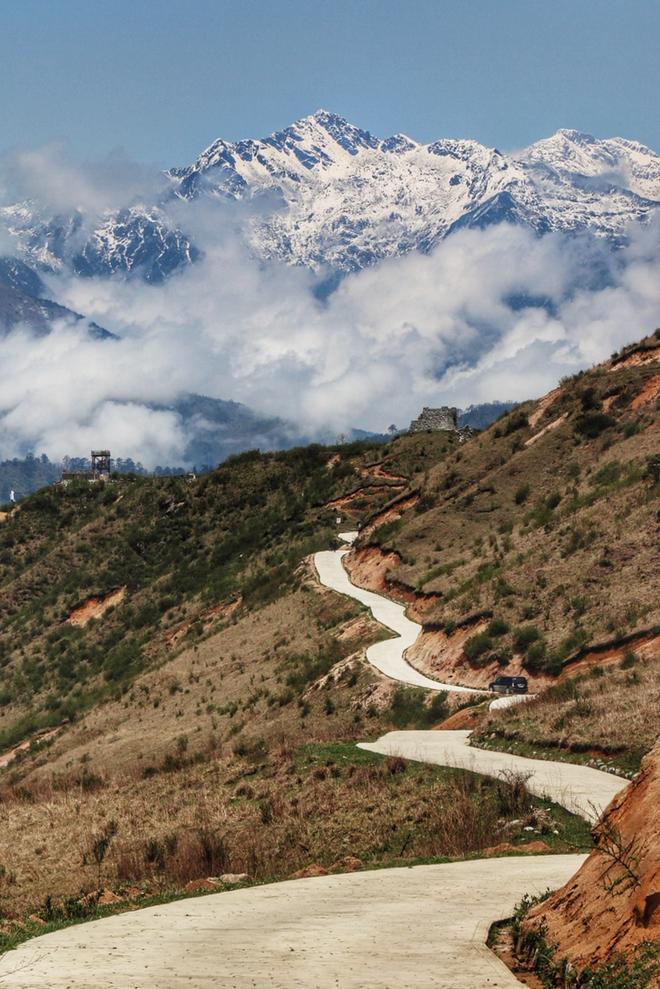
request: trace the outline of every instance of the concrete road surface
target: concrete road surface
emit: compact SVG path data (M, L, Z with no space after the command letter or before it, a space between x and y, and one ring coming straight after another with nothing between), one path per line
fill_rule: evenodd
M519 989L520 983L484 945L491 922L509 915L523 895L561 886L580 866L585 856L548 856L489 859L404 869L391 869L286 882L180 901L73 927L32 940L0 958L0 989L205 989L211 987L290 989L354 989L493 989ZM362 748L432 763L463 767L496 777L509 770L531 772L528 787L589 818L598 813L626 783L616 777L577 765L537 761L468 747L468 732L412 732L392 732ZM403 608L383 597L354 587L343 568L341 552L316 554L315 561L321 582L368 605L377 619L398 633L400 638L371 646L367 658L382 672L403 682L438 690L466 690L430 680L408 666L402 654L419 633L419 626L406 618Z
M402 683L434 690L467 693L484 693L478 690L439 682L424 675L409 665L404 658L405 650L414 643L420 633L420 625L406 617L404 607L379 594L359 588L352 584L342 562L347 550L318 552L313 559L321 584L355 599L370 608L376 620L396 633L398 637L374 644L367 649L366 657L374 667L387 676Z
M591 821L598 817L613 797L628 785L627 781L615 775L572 763L530 759L496 751L485 750L468 746L469 731L419 731L391 731L372 743L359 743L359 748L387 755L398 755L421 762L464 768L499 779L510 773L529 774L527 788L537 796L547 796L570 811Z
M494 989L520 989L520 983L484 944L491 922L509 915L522 895L560 886L578 869L584 856L547 856L491 859L404 869L392 869L294 881L189 899L73 927L31 941L0 958L0 986L4 989L230 989L295 989L408 989Z

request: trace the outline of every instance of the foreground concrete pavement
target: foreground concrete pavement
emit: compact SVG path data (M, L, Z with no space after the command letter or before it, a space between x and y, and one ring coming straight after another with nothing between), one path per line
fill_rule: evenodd
M360 748L382 754L402 756L416 761L466 769L496 778L505 778L508 773L528 773L527 788L540 798L546 796L570 811L590 821L595 820L615 796L628 785L627 781L611 774L573 763L531 759L496 751L483 750L469 745L470 731L394 731L386 734L377 741L359 743Z
M396 633L399 637L376 643L369 647L366 654L368 661L383 674L402 683L438 691L447 691L474 694L484 693L479 690L438 682L417 671L406 662L404 655L406 649L414 643L420 632L420 625L406 617L404 607L379 594L360 588L352 584L343 564L343 558L349 550L323 551L315 554L314 561L320 582L325 586L359 601L370 608L376 620Z
M585 855L545 856L479 860L403 869L392 869L294 881L201 897L121 915L56 932L27 943L0 958L0 986L5 989L203 989L210 987L336 989L519 989L520 983L484 944L491 922L509 915L523 895L561 886L581 866Z

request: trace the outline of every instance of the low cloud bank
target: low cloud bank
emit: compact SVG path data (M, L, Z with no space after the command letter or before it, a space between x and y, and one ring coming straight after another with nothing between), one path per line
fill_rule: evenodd
M430 256L408 255L345 278L327 300L318 299L321 275L275 263L258 263L242 245L240 208L206 202L176 207L204 258L157 287L135 279L82 279L60 274L49 279L53 297L122 337L119 341L91 341L82 326L57 325L51 335L37 340L25 330L14 332L0 343L0 452L5 458L32 449L57 457L85 453L93 444L107 445L148 465L180 462L189 437L178 414L148 407L169 404L180 394L195 393L243 402L261 413L283 417L308 434L360 428L383 430L392 421L404 427L422 405L467 404L503 399L519 400L543 394L563 376L598 361L660 323L660 224L632 230L629 245L616 252L593 240L551 234L538 238L525 229L503 225L480 231L463 231L442 242ZM97 189L90 181L84 195L93 200ZM68 183L51 178L56 193Z

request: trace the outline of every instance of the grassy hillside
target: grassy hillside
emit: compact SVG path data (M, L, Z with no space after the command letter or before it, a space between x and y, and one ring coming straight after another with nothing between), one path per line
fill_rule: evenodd
M349 857L370 865L474 853L494 845L513 851L531 838L553 849L583 847L585 834L570 816L529 800L520 785L486 784L460 774L365 756L350 743L390 728L429 727L442 722L462 699L397 687L365 663L364 647L386 633L358 605L318 586L309 554L336 544L337 529L362 528L350 565L357 581L402 599L425 626L408 659L435 676L480 686L501 670L525 670L537 689L550 688L539 704L491 716L481 727L482 744L549 750L572 757L606 757L629 769L653 740L648 717L658 696L658 609L654 528L658 506L657 392L660 375L657 338L649 338L614 361L565 382L542 401L525 403L473 438L447 433L404 435L392 441L240 455L201 479L123 477L104 485L51 486L31 496L0 523L0 910L17 915L48 897L74 897L103 883L149 896L220 872L245 871L257 879L281 877L308 866L340 869ZM612 697L626 693L616 719L607 719ZM94 853L108 838L101 864Z
M105 485L78 484L48 487L29 498L0 525L0 669L0 746L7 746L33 730L73 718L102 698L122 692L143 669L160 664L178 643L188 644L226 621L228 612L256 610L285 594L297 584L296 567L307 554L332 542L337 512L325 503L360 486L363 503L370 509L388 494L387 481L379 481L373 493L357 471L378 452L365 444L336 450L319 446L266 455L247 453L233 459L208 476L197 479L124 477ZM75 624L76 611L90 599L101 600L115 593L122 603L86 625Z
M399 518L391 512L375 517L358 544L352 568L368 582L370 573L382 580L381 559L387 558L387 583L391 591L411 603L426 625L429 650L420 639L418 662L441 673L442 661L434 668L432 653L441 654L457 628L473 629L462 649L462 677L523 668L530 676L558 676L592 649L619 642L635 649L636 636L656 635L660 614L655 576L657 572L658 448L657 398L660 376L660 340L656 334L619 359L569 379L541 401L522 404L439 463L429 456L413 506Z
M533 705L490 712L473 736L473 744L539 757L566 758L600 767L614 767L632 774L638 770L643 756L652 748L658 734L657 713L660 708L660 665L657 659L645 659L629 648L618 663L604 667L596 663L589 670L549 686Z

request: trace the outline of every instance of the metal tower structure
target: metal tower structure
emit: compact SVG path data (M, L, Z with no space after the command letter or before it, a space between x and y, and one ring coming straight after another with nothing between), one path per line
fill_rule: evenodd
M111 454L109 450L91 450L91 468L92 478L96 480L109 477L111 466Z

